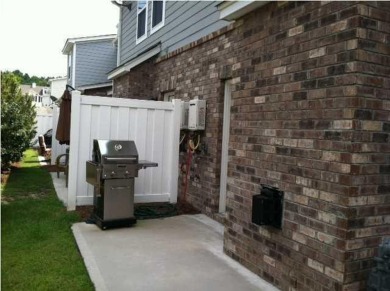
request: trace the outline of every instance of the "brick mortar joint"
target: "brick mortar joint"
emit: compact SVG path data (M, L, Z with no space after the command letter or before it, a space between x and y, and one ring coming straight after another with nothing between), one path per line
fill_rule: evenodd
M235 29L236 27L236 23L232 23L218 30L200 38L199 39L194 41L167 54L163 56L159 57L155 60L155 64L157 64L176 56L180 55L180 54L212 40Z

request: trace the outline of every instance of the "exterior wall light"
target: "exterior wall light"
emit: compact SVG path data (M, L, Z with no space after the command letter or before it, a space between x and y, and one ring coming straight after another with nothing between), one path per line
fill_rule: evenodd
M131 11L131 9L132 3L127 1L123 1L119 0L119 2L116 1L118 0L111 0L111 3L119 7L124 7L128 8L129 11Z

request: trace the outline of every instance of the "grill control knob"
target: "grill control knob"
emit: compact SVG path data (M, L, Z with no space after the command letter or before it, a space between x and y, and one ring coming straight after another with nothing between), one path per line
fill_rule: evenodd
M111 176L114 176L116 174L115 171L112 171L111 174Z
M125 175L129 175L129 172L127 171L126 170Z

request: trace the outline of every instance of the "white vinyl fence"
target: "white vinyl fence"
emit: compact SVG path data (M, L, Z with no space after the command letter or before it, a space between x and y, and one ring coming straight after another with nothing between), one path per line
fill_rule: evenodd
M34 145L38 145L38 136L40 135L44 135L48 130L52 128L52 121L53 117L51 112L43 113L38 112L36 116L36 130L37 132L33 140L34 142L35 140Z
M52 139L51 156L52 156L51 160L51 164L53 164L54 165L58 156L65 153L67 148L70 146L66 145L60 145L57 139L55 138L56 134L57 127L59 115L59 107L55 105L54 104L53 110L52 129L53 129L52 134Z
M139 154L139 160L147 160L159 163L158 167L140 170L138 178L135 178L135 202L168 202L175 203L177 199L178 167L180 124L180 101L164 102L90 96L80 95L79 91L72 91L71 133L68 197L67 205L69 210L75 209L76 205L93 205L93 187L86 182L86 161L91 159L92 153L93 139L103 139L134 140Z

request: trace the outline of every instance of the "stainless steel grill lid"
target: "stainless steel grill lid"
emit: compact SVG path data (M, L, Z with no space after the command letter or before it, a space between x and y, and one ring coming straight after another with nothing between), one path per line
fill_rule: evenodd
M93 161L100 164L118 164L116 163L125 164L129 164L138 163L138 153L134 141L126 140L94 140L93 145Z

